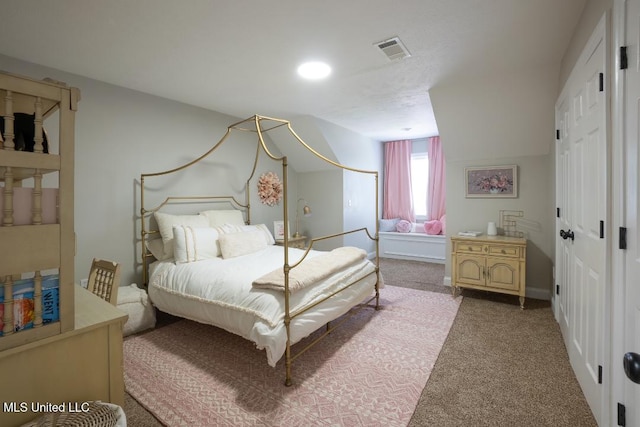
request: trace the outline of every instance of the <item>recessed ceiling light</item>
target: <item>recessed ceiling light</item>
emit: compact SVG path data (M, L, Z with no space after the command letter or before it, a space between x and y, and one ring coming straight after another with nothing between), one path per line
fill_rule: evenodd
M302 77L306 79L315 80L326 78L331 72L331 68L326 63L322 62L306 62L299 66L297 70L298 74Z

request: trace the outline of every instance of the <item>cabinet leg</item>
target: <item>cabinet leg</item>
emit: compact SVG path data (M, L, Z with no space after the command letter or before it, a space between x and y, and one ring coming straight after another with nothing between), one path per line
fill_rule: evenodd
M455 286L452 286L452 294L453 298L456 298L460 290L460 288Z
M524 306L525 298L524 296L520 296L519 299L520 305L520 309L523 310L524 310Z

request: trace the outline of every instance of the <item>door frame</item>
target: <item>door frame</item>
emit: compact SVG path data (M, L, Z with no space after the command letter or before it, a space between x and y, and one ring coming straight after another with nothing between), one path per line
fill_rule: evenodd
M610 396L610 425L617 425L616 407L618 403L629 404L626 394L627 379L622 368L623 355L627 351L625 326L626 318L626 312L625 289L627 285L626 268L626 254L624 250L619 249L619 235L615 232L626 225L626 158L625 141L626 111L625 107L626 99L626 72L620 69L620 55L619 48L637 41L626 41L627 0L614 0L612 11L612 43L613 51L611 91L611 106L612 110L611 123L612 154L611 187L612 202L611 209L611 232L615 239L612 243L611 254L611 327L609 331L611 354L611 361L608 372L611 379Z

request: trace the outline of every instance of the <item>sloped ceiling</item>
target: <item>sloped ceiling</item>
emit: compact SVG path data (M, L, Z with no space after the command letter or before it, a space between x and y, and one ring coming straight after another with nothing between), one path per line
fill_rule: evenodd
M448 76L463 74L489 74L497 70L517 70L542 64L559 64L586 0L397 0L328 0L316 2L281 0L274 2L243 0L190 0L186 2L171 0L25 0L0 2L0 52L8 56L243 118L257 114L285 118L307 115L331 122L379 141L430 136L438 133L429 97L429 89ZM316 82L303 81L294 73L299 62L313 59L329 61L334 71L327 80ZM373 44L395 36L399 36L413 56L400 62L390 62Z

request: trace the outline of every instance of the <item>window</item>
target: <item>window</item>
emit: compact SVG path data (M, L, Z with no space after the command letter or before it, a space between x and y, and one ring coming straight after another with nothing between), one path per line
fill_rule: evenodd
M412 192L412 196L416 220L427 220L427 194L429 171L429 166L428 155L425 151L421 153L412 153L411 158L411 170Z

